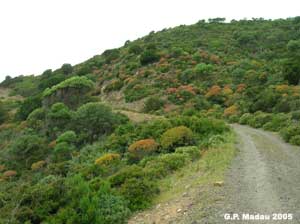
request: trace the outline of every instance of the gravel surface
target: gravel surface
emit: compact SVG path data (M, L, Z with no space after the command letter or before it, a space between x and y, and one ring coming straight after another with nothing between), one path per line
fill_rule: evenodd
M211 224L234 223L274 223L278 224L285 223L300 223L300 148L292 146L283 142L278 136L272 133L259 130L244 126L237 125L233 125L234 130L238 135L238 153L226 175L224 187L218 192L213 192L212 195L215 199L213 203L206 206L197 212L203 217L199 221L185 220L184 223L207 223ZM247 220L243 219L243 214L257 214L264 215L258 220ZM288 213L293 215L292 220L274 220L275 216L274 213L281 213L276 217L286 219L280 215ZM226 221L223 215L227 213L231 214L235 213L239 215L239 220L232 220ZM263 217L267 219L269 215L270 220L262 220Z

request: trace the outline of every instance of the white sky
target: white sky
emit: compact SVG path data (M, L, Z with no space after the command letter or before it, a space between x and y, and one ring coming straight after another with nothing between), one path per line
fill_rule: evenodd
M153 30L157 31L165 28L172 27L182 24L192 24L201 19L220 17L225 17L229 20L257 17L273 18L283 18L300 16L300 0L226 0L136 0L91 0L0 0L0 82L7 75L15 76L20 75L39 74L48 68L55 69L66 63L76 64L86 60L96 54L101 54L104 50L122 46L126 40L132 40L144 36Z

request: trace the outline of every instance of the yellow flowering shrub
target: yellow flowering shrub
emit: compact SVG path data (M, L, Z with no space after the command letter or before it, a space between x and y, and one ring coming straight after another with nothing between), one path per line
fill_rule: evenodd
M95 164L98 165L105 166L109 165L113 162L120 160L120 158L121 158L119 154L115 153L107 153L95 160Z

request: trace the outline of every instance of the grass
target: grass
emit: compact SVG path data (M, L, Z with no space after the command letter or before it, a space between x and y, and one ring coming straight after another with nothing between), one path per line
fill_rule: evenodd
M214 182L219 181L224 181L224 174L230 164L236 153L235 146L235 141L236 137L234 133L231 132L226 136L227 142L214 148L212 148L204 152L201 159L188 165L171 175L170 175L159 182L161 192L154 200L154 204L162 203L178 197L184 193L184 192L191 191L191 189L206 185L213 185Z

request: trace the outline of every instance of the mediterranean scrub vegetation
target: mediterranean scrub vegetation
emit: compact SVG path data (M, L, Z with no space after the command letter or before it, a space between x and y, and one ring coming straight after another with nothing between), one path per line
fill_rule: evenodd
M0 97L0 223L81 223L110 224L125 223L132 213L148 208L160 192L160 181L188 164L201 159L205 152L226 142L226 135L231 131L227 123L234 122L279 133L285 141L300 146L300 64L300 17L285 19L270 20L258 19L234 21L226 23L221 19L202 20L191 26L182 25L150 34L134 41L127 41L123 47L108 50L78 65L63 64L58 70L47 70L40 75L32 76L7 77L0 85L0 89L9 91L9 97ZM126 109L136 109L136 113L151 117L141 122L135 122L126 116Z

